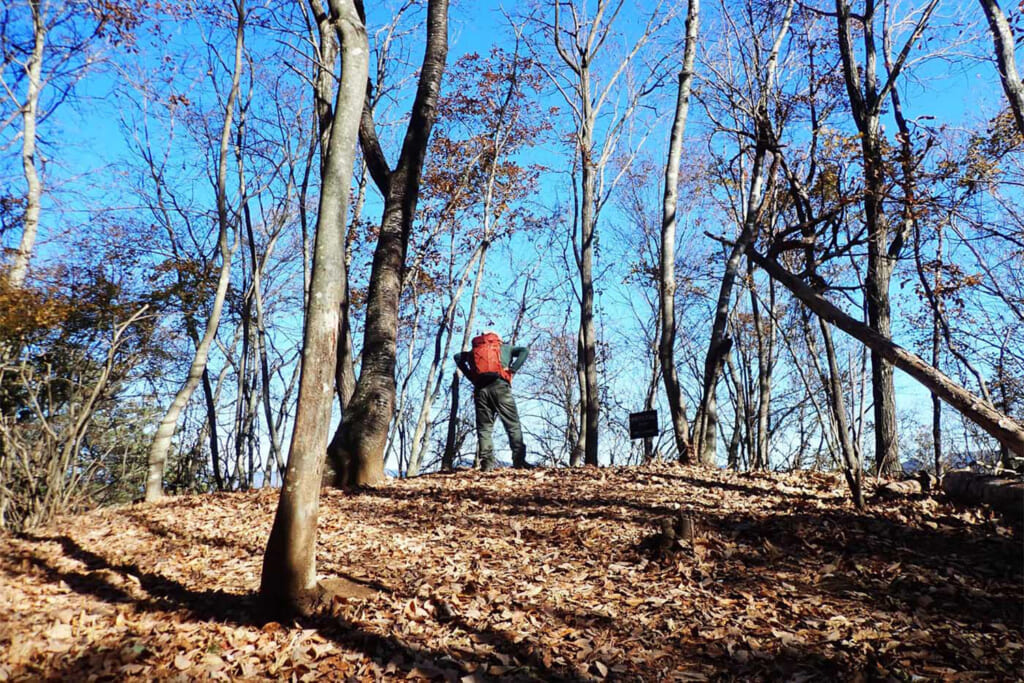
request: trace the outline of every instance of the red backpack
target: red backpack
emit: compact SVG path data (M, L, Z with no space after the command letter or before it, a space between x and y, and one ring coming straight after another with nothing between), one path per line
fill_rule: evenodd
M473 367L479 378L500 377L510 382L512 377L511 372L501 364L501 352L502 340L496 333L486 333L475 337L472 341L472 355Z

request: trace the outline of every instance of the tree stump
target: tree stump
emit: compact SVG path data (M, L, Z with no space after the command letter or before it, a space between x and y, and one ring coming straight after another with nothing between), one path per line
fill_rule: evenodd
M692 516L680 510L675 516L661 518L658 522L658 531L641 542L640 548L656 559L663 559L687 550L692 551L695 532L695 523Z

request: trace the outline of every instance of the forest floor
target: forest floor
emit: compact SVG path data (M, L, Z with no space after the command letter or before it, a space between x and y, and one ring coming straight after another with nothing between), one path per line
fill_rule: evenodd
M1020 533L985 513L927 497L877 502L860 514L850 505L842 479L822 474L742 474L661 465L641 468L501 470L485 474L467 471L395 481L355 494L325 490L321 507L317 570L362 585L365 596L336 600L327 615L284 623L259 620L256 598L263 552L278 499L276 490L171 498L162 503L109 508L62 520L33 534L0 537L0 680L401 680L688 681L711 680L1019 680L1024 670L1024 547ZM696 520L697 537L676 553L660 558L642 547L663 520L683 509Z

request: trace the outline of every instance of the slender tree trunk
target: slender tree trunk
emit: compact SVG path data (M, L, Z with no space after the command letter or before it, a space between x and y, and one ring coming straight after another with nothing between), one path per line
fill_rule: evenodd
M830 327L824 318L818 318L828 361L828 379L823 378L829 398L843 462L843 472L848 484L856 508L861 511L864 507L864 501L862 481L863 469L859 458L854 449L848 424L840 372L836 358Z
M43 15L43 2L30 2L33 27L33 49L26 66L27 94L21 108L23 121L21 158L26 183L25 210L22 222L22 235L7 278L8 285L13 289L21 288L25 281L38 230L41 207L42 184L39 175L36 156L38 109L40 95L43 85L41 78L42 64L46 47L47 29Z
M583 89L584 124L581 137L581 215L580 272L580 320L583 379L586 391L583 397L581 420L585 434L584 455L584 464L598 466L598 434L600 406L597 379L596 334L594 315L593 261L595 228L596 177L591 156L593 152L593 122L590 118L589 103L590 99L588 78L581 78Z
M679 171L692 82L699 22L699 0L689 0L688 5L683 63L679 74L676 107L671 133L665 172L661 240L661 271L660 288L661 336L658 350L675 442L681 463L688 464L693 460L689 439L685 405L677 373L674 354L676 334L675 303L676 284L675 271L675 249L677 217Z
M734 427L727 452L727 468L734 471L739 471L739 449L741 442L743 426L747 419L747 410L744 395L744 390L734 364L730 357L726 357L726 366L735 389Z
M774 334L773 311L769 310L767 321L761 315L752 264L748 260L748 273L750 284L751 304L758 358L758 394L755 461L755 469L765 470L769 468L770 414L772 370L774 363ZM774 294L773 289L768 306L774 307Z
M447 472L453 471L455 466L456 446L457 428L460 386L459 373L456 369L452 374L452 379L450 389L450 397L449 414L444 451L443 450L441 469Z
M844 78L854 120L859 131L864 170L864 213L868 239L867 275L865 284L868 321L872 328L885 337L891 338L889 287L890 279L903 242L902 230L890 244L890 228L883 206L885 190L885 169L880 128L880 116L882 105L888 98L912 48L921 35L938 1L932 0L922 11L900 54L893 60L887 59L888 77L884 84L878 83L875 31L875 0L865 0L863 14L856 19L860 26L864 55L863 66L857 63L850 26L853 17L847 0L835 0L837 27ZM878 475L894 475L903 470L899 462L892 366L882 354L872 348L871 356L875 427L875 468ZM883 41L889 40L888 27L883 25Z
M876 115L861 138L865 164L865 218L868 234L866 289L868 320L872 328L887 338L891 338L891 322L889 286L896 260L888 255L889 230L882 202L884 190L884 164L880 149L878 119ZM875 471L877 476L894 476L900 472L896 421L895 398L892 367L879 352L871 350L872 385L875 425Z
M220 460L219 445L217 433L216 408L209 373L208 367L204 367L201 380L207 414L207 429L210 447L211 461L215 485L218 491L225 490L224 482L220 467Z
M256 353L259 360L260 379L262 387L262 402L265 418L267 422L270 440L270 459L277 463L281 474L283 475L283 460L281 454L281 439L274 420L271 392L271 377L267 352L267 342L262 293L262 265L255 252L254 237L248 201L243 204L253 270L253 294L255 306L256 344Z
M249 472L242 476L245 449L247 441L246 435L247 421L252 405L252 393L249 378L249 360L252 336L251 323L252 312L251 291L251 280L244 289L240 310L241 333L241 347L236 370L236 392L234 442L235 466L242 490L249 490L248 482ZM241 260L242 282L245 283L247 270L243 251Z
M942 461L943 446L942 441L942 417L941 400L934 392L931 396L932 402L932 429L935 476L941 480L943 474ZM933 311L931 360L933 368L940 369L941 361L941 326L939 321L940 311ZM937 236L938 240L936 255L937 264L934 275L933 291L942 291L943 238L941 226L939 227Z
M707 353L705 357L702 400L698 410L695 428L699 437L694 439L698 460L705 465L714 464L716 454L717 428L717 405L716 388L731 342L725 333L733 288L745 247L756 238L758 224L765 200L763 189L765 177L764 168L772 134L767 105L770 86L774 81L778 60L783 41L789 30L794 0L787 2L784 16L772 47L764 64L764 81L754 106L752 125L754 135L749 186L743 209L741 230L728 256L720 287Z
M415 476L419 473L430 436L429 419L433 403L440 393L443 377L438 374L450 352L452 336L452 326L454 321L456 308L460 299L471 268L478 257L482 255L486 247L482 243L470 258L459 278L458 284L442 317L435 336L434 353L425 383L422 403L412 439L408 476ZM478 290L474 287L474 297ZM442 344L446 334L446 341Z
M231 87L225 109L225 117L221 133L217 179L218 250L221 256L221 268L211 311L203 337L198 345L185 382L176 394L158 427L149 452L146 491L146 501L159 500L163 495L163 478L171 442L176 431L179 417L202 378L207 363L209 351L218 328L221 314L229 283L234 244L229 243L230 221L228 214L226 190L228 155L243 63L245 16L244 0L238 0L235 4L237 20L235 32L235 53Z
M760 145L754 157L754 166L751 173L752 181L745 220L740 233L728 256L719 291L708 349L705 359L702 401L698 413L696 447L700 464L712 465L715 461L717 425L717 403L716 388L721 371L732 345L732 340L727 336L726 331L733 288L742 259L744 248L754 239L756 226L756 213L755 204L759 199L763 182L763 164L766 149Z
M341 38L342 68L329 143L327 147L316 228L308 310L306 316L297 409L281 495L264 558L260 593L265 606L273 610L311 612L316 595L315 545L321 476L326 450L334 387L339 308L343 294L344 228L355 156L355 147L369 66L369 46L363 19L355 0L331 0L332 15Z
M570 453L570 466L575 467L584 464L587 438L587 432L585 428L586 412L585 407L587 403L586 397L587 387L585 376L584 353L582 327L578 329L577 342L576 378L580 396L579 410L566 415L570 417L578 412L580 419L580 423L574 437Z
M380 230L371 268L361 366L355 391L342 419L339 436L329 454L335 486L359 486L376 483L384 478L384 454L389 426L393 417L396 388L395 374L399 300L406 268L406 255L416 209L422 168L436 112L436 105L447 54L447 0L431 0L428 4L426 45L417 91L398 164L393 171L389 170L378 143L369 111L364 107L360 130L363 151L374 180L385 196Z
M1024 135L1024 87L1019 76L1015 60L1015 42L1012 31L1006 18L996 0L979 0L987 18L994 43L996 57L1002 84L1019 133Z
M452 375L451 398L448 426L444 452L442 458L442 469L450 472L454 467L458 444L456 443L458 418L460 373L457 369ZM489 244L486 240L482 245L470 300L470 306L467 318L460 350L465 353L469 348L482 284Z

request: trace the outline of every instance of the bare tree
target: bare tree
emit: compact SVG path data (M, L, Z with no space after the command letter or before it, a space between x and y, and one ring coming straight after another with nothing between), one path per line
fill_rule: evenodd
M3 19L0 23L0 46L3 50L3 59L0 63L0 133L21 118L21 128L13 138L21 137L20 154L25 187L20 239L5 278L9 287L19 288L24 284L39 232L43 186L39 126L54 110L71 97L76 84L90 68L101 61L97 46L109 36L116 42L131 43L138 18L133 8L115 1L91 8L89 12L82 12L78 6L53 0L16 0L5 5ZM30 40L22 44L19 32L23 23ZM44 101L44 91L51 95Z
M681 462L689 463L692 457L686 411L675 363L676 324L675 309L676 280L675 269L675 250L678 200L679 171L695 61L699 19L699 0L688 0L682 67L679 74L675 113L671 130L668 156L665 167L661 241L660 314L661 329L658 352L676 446Z
M304 333L298 403L283 487L264 558L260 592L265 606L275 610L311 612L317 601L315 551L321 477L327 446L337 355L339 306L343 295L344 235L360 113L363 108L368 70L369 50L361 4L354 0L330 0L332 22L340 37L341 75L323 170L307 313Z
M878 333L887 338L891 338L890 280L898 258L908 236L904 226L893 231L883 206L886 193L885 164L880 119L883 105L888 99L913 48L922 34L938 2L931 0L917 15L907 40L893 58L885 81L879 84L876 24L879 20L874 0L865 0L862 12L855 15L847 0L835 0L839 44L845 82L853 118L859 134L864 170L863 210L868 243L866 298L869 322ZM873 347L871 355L875 426L875 467L877 473L888 474L900 471L896 425L896 415L892 365ZM853 29L855 24L859 24L863 65L858 61ZM886 21L882 31L894 30Z
M429 0L427 10L426 45L416 92L398 163L394 169L389 168L379 143L371 110L364 106L359 131L362 150L373 180L384 197L384 208L370 275L361 366L355 390L329 454L332 482L338 486L357 486L377 482L384 477L384 455L389 427L394 413L396 348L399 302L407 267L406 256L415 217L421 173L436 109L437 100L447 55L447 0Z
M928 364L916 355L897 345L871 327L854 319L842 311L772 259L759 253L753 245L748 245L745 250L748 257L789 290L820 317L828 321L854 337L938 395L952 407L980 427L1015 454L1024 455L1024 425L1002 413L985 400L973 395L950 378Z
M769 103L774 89L780 51L788 35L795 1L789 0L775 25L768 24L772 33L765 37L771 40L767 50L744 51L744 81L756 89L752 92L740 92L739 87L730 83L726 75L712 72L708 75L726 90L724 106L732 108L730 115L744 118L743 129L720 123L719 128L738 137L739 148L749 154L749 170L743 169L740 181L746 184L737 200L741 208L738 213L739 233L729 250L719 288L711 334L705 359L702 398L694 426L697 457L702 464L714 463L718 427L716 387L732 343L726 333L732 293L746 245L753 243L764 218L763 214L771 194L765 190L766 179L771 180L771 165L778 162L771 150L779 135L769 115ZM753 17L750 13L750 28L754 30ZM747 40L745 36L736 35L734 39ZM753 40L761 41L763 35L756 35ZM773 21L770 15L766 15L768 22Z
M37 125L39 117L39 99L42 88L41 74L48 27L42 14L43 6L37 2L30 2L33 30L33 47L25 66L27 85L24 101L19 103L23 120L21 156L26 183L25 210L22 222L22 236L7 278L8 285L14 288L20 288L24 282L38 231L42 191L36 155L37 135Z
M233 255L238 243L237 216L232 216L228 204L227 190L229 157L244 58L245 30L247 16L244 0L235 0L233 7L235 11L235 47L231 84L225 104L225 114L221 129L216 178L216 200L218 235L218 246L221 262L217 285L203 337L198 344L185 381L174 397L156 431L149 453L149 470L146 486L146 501L154 501L163 497L163 478L171 442L176 431L179 417L202 378L208 361L209 351L216 335L229 284ZM236 235L231 238L232 230Z
M573 219L574 234L578 233L575 256L579 277L581 395L582 448L584 464L597 465L600 401L598 378L597 335L594 317L594 253L600 212L621 173L613 178L605 179L606 169L629 122L643 96L661 74L661 62L631 80L632 87L622 85L631 69L639 63L638 56L675 15L660 1L643 16L639 30L625 54L613 55L605 49L623 10L624 0L598 0L592 10L588 2L566 2L555 0L549 4L554 15L550 24L533 17L567 71L561 72L539 60L571 111L574 127L575 162L579 172L578 210ZM598 123L608 107L615 110L603 131ZM601 84L598 66L607 65L607 75Z

